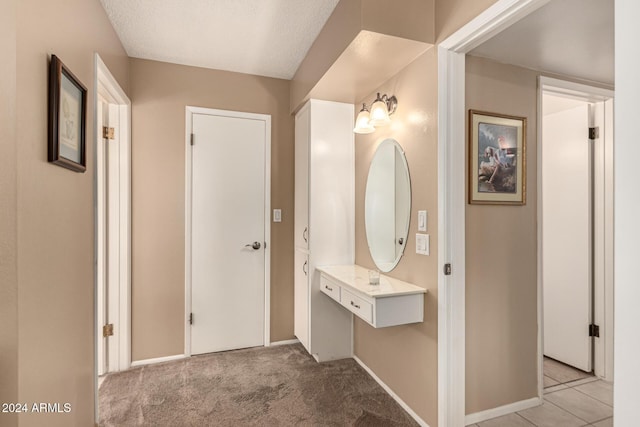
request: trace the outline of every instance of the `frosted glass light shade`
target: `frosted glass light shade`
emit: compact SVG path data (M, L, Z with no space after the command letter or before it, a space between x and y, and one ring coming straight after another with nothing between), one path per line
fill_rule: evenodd
M391 120L390 119L389 114L386 103L382 99L378 98L373 104L371 108L370 119L369 123L373 126L384 126L389 124Z
M359 113L356 119L356 123L353 132L360 134L368 134L372 133L376 130L370 123L370 116L369 111L363 108Z

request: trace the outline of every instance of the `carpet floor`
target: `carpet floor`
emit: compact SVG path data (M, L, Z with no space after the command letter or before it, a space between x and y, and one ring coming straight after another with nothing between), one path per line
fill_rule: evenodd
M145 366L107 375L99 390L100 426L298 426L352 426L367 427L416 426L415 421L352 359L318 363L298 344L240 350L197 356L177 361Z

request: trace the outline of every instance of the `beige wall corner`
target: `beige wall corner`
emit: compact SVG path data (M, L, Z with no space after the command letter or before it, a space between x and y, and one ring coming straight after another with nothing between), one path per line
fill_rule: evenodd
M374 32L421 42L432 45L435 41L435 0L364 0L362 4L362 29Z
M329 100L353 103L390 78L430 47L434 41L435 21L434 0L403 0L391 2L380 0L342 0L338 4L299 67L292 80L290 106L290 111L295 112L309 97Z
M525 206L466 205L466 413L470 414L535 397L538 393L537 382L538 333L537 324L537 233L536 224L537 202L537 73L523 68L502 64L482 58L467 56L466 69L466 108L527 118L526 149L526 177L527 199Z
M17 248L17 205L16 110L16 26L17 0L7 0L0 3L0 54L2 58L0 65L0 73L3 77L0 81L0 154L0 403L18 402L18 303ZM18 421L16 414L0 413L0 424L8 426L16 426Z
M356 264L369 268L375 268L368 249L365 230L364 203L366 183L370 163L378 144L386 138L395 138L405 151L408 163L412 191L411 220L405 253L396 268L387 274L393 277L410 282L427 289L424 310L424 323L376 329L356 319L354 326L354 353L431 427L437 426L437 321L438 317L437 292L437 200L438 196L437 171L437 60L435 48L422 55L407 67L375 90L398 97L398 107L390 126L380 127L371 135L357 135L355 140L356 160L355 168L356 172ZM428 210L428 217L431 252L429 256L417 255L415 251L415 234L417 230L416 210ZM374 92L362 100L371 103L375 96Z
M18 381L18 402L59 402L71 404L71 412L63 414L30 413L20 416L20 426L62 426L94 424L94 276L94 130L93 113L94 97L94 53L98 52L124 89L128 89L128 58L99 1L95 0L72 0L61 2L38 0L20 0L17 4L16 124L17 206L18 337L19 353ZM47 105L48 57L56 53L88 89L86 125L87 172L82 174L72 172L47 162Z
M435 0L435 32L436 44L444 40L493 4L498 0Z
M185 106L194 106L272 115L272 207L282 209L282 223L271 223L271 340L276 341L293 338L293 118L289 113L289 81L278 79L131 58L131 93L133 122L132 183L132 273L132 361L180 354L184 353L185 299L184 262L185 231Z
M362 29L361 16L362 0L341 0L337 5L300 65L291 81L290 106L290 111L294 112L307 100L306 96Z

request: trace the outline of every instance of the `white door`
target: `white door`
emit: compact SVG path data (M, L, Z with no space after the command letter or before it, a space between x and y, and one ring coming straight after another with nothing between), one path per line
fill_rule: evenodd
M192 174L191 239L191 354L197 354L263 345L265 334L265 223L266 142L270 124L264 120L208 114L192 114L192 130L194 144L191 148Z
M542 264L544 327L544 355L586 371L592 371L592 340L588 332L592 317L592 165L591 144L588 138L589 116L589 106L587 102L579 102L577 106L543 116L542 155ZM545 95L543 107L544 113L552 99Z

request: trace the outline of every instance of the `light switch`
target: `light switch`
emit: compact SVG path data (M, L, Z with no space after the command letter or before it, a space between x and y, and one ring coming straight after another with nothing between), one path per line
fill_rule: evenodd
M273 222L281 222L281 209L274 209L273 212Z
M416 253L418 254L425 255L429 255L429 235L427 234L423 234L417 233L416 236Z
M425 210L422 210L418 211L418 231L427 231L427 211Z

